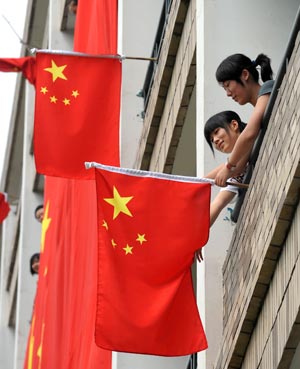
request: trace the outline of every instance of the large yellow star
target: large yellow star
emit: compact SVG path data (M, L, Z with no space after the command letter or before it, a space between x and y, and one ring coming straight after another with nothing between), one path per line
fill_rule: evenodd
M127 215L132 217L132 215L130 211L126 205L133 197L134 196L126 197L121 197L118 191L114 185L113 190L113 198L104 198L105 201L114 207L113 219L114 219L121 213L123 213Z
M49 200L46 205L46 207L42 223L42 227L41 242L41 252L45 251L44 250L45 239L46 233L49 227L51 222L51 218L48 217L49 207Z
M63 73L64 69L68 66L67 65L59 66L57 66L55 62L52 59L51 63L51 67L43 69L46 71L52 74L52 79L54 83L58 77L62 79L67 80L66 76Z

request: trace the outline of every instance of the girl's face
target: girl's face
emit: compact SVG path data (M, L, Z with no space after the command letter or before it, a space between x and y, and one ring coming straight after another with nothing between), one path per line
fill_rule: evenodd
M224 82L223 81L222 85L228 97L230 97L236 102L241 105L243 105L249 102L249 99L247 95L247 91L245 86L238 82L234 80L228 80Z
M251 100L251 91L248 85L249 77L249 72L245 69L244 69L240 77L240 79L242 83L240 83L235 80L228 80L223 82L222 85L228 97L230 97L236 102L241 105L243 105L250 102Z
M239 135L240 134L238 124L234 119L229 125L228 123L228 128L227 130L221 127L217 127L211 134L211 141L215 149L222 152L227 154L231 153Z

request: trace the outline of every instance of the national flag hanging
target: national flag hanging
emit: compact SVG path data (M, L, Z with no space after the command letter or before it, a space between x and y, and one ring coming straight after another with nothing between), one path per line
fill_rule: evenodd
M63 178L45 177L45 183L44 204L45 212L42 224L40 270L28 343L24 369L95 369L100 367L104 369L111 369L111 353L96 346L94 339L94 329L96 309L96 287L97 263L95 262L97 253L96 204L95 200L96 192L94 181L72 180Z
M7 195L5 193L1 193L0 191L0 224L4 221L6 217L7 217L10 210L10 207L8 202L7 201Z
M96 329L96 344L103 348L117 351L168 356L187 355L207 348L207 342L198 311L193 289L191 271L195 251L206 244L209 235L210 183L189 182L189 178L185 179L167 175L163 178L156 174L141 175L142 171L133 171L102 166L95 169L96 175L98 217L98 271Z
M22 72L23 76L32 84L36 83L35 82L35 57L27 56L29 57L13 58L0 58L0 71L3 72Z
M117 46L118 0L86 0L81 3L79 1L77 11L74 44L74 50L82 52L104 54L115 54L117 51Z
M99 348L95 343L94 330L96 307L97 283L97 230L96 191L94 181L88 181L45 176L45 205L49 199L48 218L49 231L45 234L44 255L41 259L41 265L46 258L49 262L45 262L48 278L47 295L43 293L39 296L47 296L47 309L45 326L42 321L43 311L35 316L35 323L31 325L31 332L36 331L29 336L28 345L31 350L26 351L32 354L30 364L34 361L37 366L29 366L26 359L23 369L111 369L112 365L111 351ZM117 54L116 42L109 44L105 35L110 35L109 40L116 40L117 30L117 0L86 0L78 2L74 43L76 51L92 54ZM118 165L119 159L119 146L118 141L110 146L115 150L114 154L118 159L114 165ZM100 144L103 137L98 138L95 131L91 130L93 136ZM82 140L75 154L79 151L86 142ZM98 104L96 118L98 118L102 107ZM119 136L119 119L116 128L112 127L113 132L117 131ZM108 19L107 13L99 10L110 8ZM115 103L110 106L106 103L104 107L111 109ZM118 95L116 103L121 99ZM95 101L90 97L91 103ZM96 83L98 87L102 84ZM105 28L101 27L105 23Z
M37 71L34 134L34 153L37 172L45 175L72 178L91 179L91 173L84 168L84 161L95 160L111 165L119 166L119 124L120 104L121 64L119 58L103 58L78 55L67 55L55 53L38 52L36 56Z

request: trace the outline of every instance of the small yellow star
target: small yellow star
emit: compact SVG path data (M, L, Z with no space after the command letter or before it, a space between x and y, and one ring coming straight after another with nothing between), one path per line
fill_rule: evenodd
M54 96L51 96L50 99L51 104L52 103L56 103L58 99Z
M108 229L108 225L106 221L104 220L103 219L102 227L104 227L107 231Z
M132 251L133 247L131 247L127 244L125 248L122 249L125 250L125 254L127 255L128 254L132 254Z
M145 238L145 234L138 234L138 236L136 240L136 241L140 242L141 245L142 243L147 241Z
M78 90L73 90L72 92L72 96L76 98L80 95L79 94Z
M57 66L55 62L52 59L51 63L51 67L43 69L46 71L52 74L52 81L55 82L57 78L60 78L64 80L67 80L66 76L63 73L64 69L68 66L67 65L59 66Z
M114 219L121 213L123 213L127 215L132 217L132 215L130 211L127 207L126 205L133 197L134 196L126 197L121 197L118 191L114 185L113 190L113 198L104 198L105 201L114 207L113 219Z
M48 217L49 209L49 200L46 205L45 211L42 223L42 227L41 242L41 252L45 251L44 250L44 246L45 242L46 233L49 227L51 222L51 218Z
M45 324L43 321L42 328L41 342L37 351L37 355L39 358L40 361L42 357L43 342L44 336Z
M118 245L117 244L112 238L111 243L114 248Z
M41 88L40 92L44 94L45 95L48 91L47 87L41 87Z
M65 99L64 97L63 102L65 106L70 105L70 100L66 98Z
M32 324L31 322L30 336L29 340L28 355L28 368L32 368L33 362L32 364L33 358L34 344L34 340L35 336L34 335L35 319L35 315L33 315Z

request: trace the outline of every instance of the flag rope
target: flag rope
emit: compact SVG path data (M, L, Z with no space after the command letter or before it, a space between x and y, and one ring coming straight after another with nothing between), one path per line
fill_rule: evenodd
M55 54L70 56L80 56L96 58L116 59L121 60L129 59L130 60L138 60L153 61L157 61L157 58L149 57L144 57L128 56L115 54L88 54L80 52L69 51L61 50L54 50L42 49L32 48L31 51L32 54L40 53Z
M215 186L215 179L186 176L168 174L166 173L156 172L126 168L117 167L105 165L99 163L93 162L85 162L86 169L97 168L106 170L112 172L130 175L132 176L149 177L164 179L184 182L199 183L208 183ZM226 184L240 188L244 188L244 189L248 188L248 184L231 182L227 180Z

